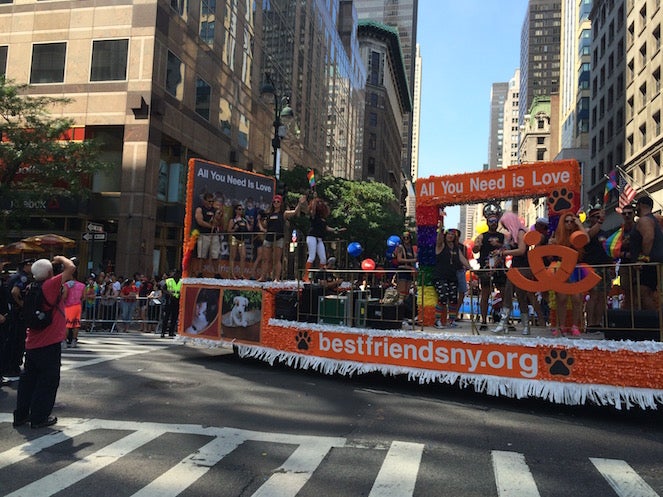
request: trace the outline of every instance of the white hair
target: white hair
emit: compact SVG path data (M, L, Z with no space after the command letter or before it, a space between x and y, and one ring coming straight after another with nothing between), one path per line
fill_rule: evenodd
M33 276L36 281L42 281L47 279L51 275L53 271L53 267L51 261L47 259L39 259L32 264L31 269Z

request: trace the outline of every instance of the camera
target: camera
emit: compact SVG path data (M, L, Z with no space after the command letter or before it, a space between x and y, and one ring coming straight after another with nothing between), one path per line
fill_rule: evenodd
M52 263L53 273L53 275L57 275L63 272L65 266L61 263ZM79 261L77 257L75 256L74 256L69 259L74 263L74 265L78 266Z

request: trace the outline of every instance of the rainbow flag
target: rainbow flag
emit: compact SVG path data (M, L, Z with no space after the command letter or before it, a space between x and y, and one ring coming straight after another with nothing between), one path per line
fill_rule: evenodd
M603 246L605 251L608 255L614 259L619 258L622 244L623 236L623 228L619 228L603 242Z
M314 188L316 184L314 169L309 169L307 173L307 176L309 183L310 188Z
M604 196L604 204L608 203L610 196L610 191L618 188L617 181L617 174L616 170L612 170L607 177L607 180L605 185Z

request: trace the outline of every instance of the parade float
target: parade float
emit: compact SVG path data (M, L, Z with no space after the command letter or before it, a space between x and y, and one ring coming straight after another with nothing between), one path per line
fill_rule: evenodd
M451 384L492 395L519 398L540 398L551 402L572 405L590 403L625 408L656 409L663 401L663 344L655 340L623 341L560 338L440 334L426 329L377 329L362 321L328 325L317 320L278 319L277 313L278 294L302 295L304 286L300 281L262 282L219 278L218 262L197 259L194 213L196 203L206 192L223 192L223 196L255 207L268 205L275 192L275 179L193 158L189 163L179 334L182 341L202 346L233 348L240 357L283 363L293 368L316 370L326 374L350 375L374 372L393 375L405 375L413 382ZM515 166L502 169L417 180L417 218L420 270L423 275L423 286L419 292L419 312L425 324L431 324L436 297L431 292L429 277L434 257L435 238L441 207L504 198L547 197L551 224L561 211L579 208L580 169L577 161L560 161ZM565 290L564 272L575 265L578 256L573 249L561 254L563 271L555 272L542 263L544 253L537 253L538 247L528 253L535 278L513 283L531 285L541 290ZM590 267L583 285L596 284Z

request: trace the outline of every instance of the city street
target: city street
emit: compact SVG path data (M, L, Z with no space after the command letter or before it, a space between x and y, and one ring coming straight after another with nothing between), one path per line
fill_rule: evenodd
M0 389L0 495L190 496L275 497L368 496L372 497L441 496L663 496L663 426L660 412L616 411L605 408L574 408L541 402L499 399L438 385L414 385L403 380L373 375L352 378L328 376L240 359L227 349L203 349L180 345L177 341L134 332L128 334L82 333L78 349L63 349L63 375L54 413L60 422L51 429L11 428L11 417L16 395L16 384Z

